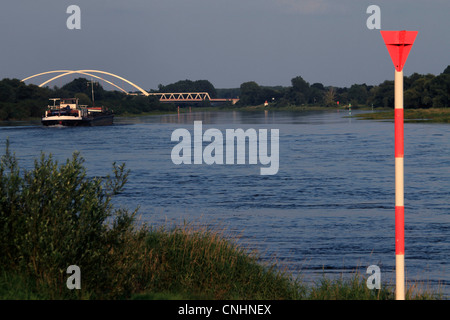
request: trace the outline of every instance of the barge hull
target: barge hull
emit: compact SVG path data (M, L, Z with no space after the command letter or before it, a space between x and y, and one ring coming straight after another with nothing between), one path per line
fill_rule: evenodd
M41 122L45 126L52 126L56 125L69 126L96 126L113 125L113 115L105 115L103 116L98 116L90 118L76 119L57 119L57 117L51 117L51 119L47 119L43 118Z

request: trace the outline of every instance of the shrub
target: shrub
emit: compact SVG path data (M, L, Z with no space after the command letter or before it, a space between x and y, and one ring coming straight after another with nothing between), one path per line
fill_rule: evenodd
M273 266L260 265L257 257L227 240L218 232L202 229L195 230L187 225L169 230L143 227L137 228L135 222L136 211L130 213L126 210L113 208L111 198L123 189L128 173L123 165L119 166L113 165L113 175L105 178L89 178L83 165L84 160L76 153L61 166L50 156L41 155L40 159L35 161L33 169L20 171L16 157L10 152L8 140L5 153L0 160L0 265L4 278L21 278L19 289L29 287L30 292L22 292L21 296L56 298L85 298L94 299L127 298L141 294L198 297L207 298L290 299L299 297L298 287ZM68 290L66 286L67 275L66 270L71 265L77 265L81 271L82 290Z
M97 178L88 178L83 164L84 160L76 153L64 165L58 165L51 155L47 157L43 154L35 161L33 170L21 172L15 156L9 150L9 144L7 140L5 155L0 159L0 264L6 270L15 270L35 277L38 283L55 291L67 292L65 281L67 277L66 270L69 265L78 265L82 271L82 279L89 279L82 284L88 293L105 295L118 293L111 289L116 288L108 279L111 273L117 272L115 260L124 249L126 242L124 235L132 229L135 212L130 213L125 210L113 210L110 199L123 188L128 175L124 165L113 164L114 177L109 176L105 179Z
M41 155L40 159L35 161L33 169L20 171L16 157L10 152L8 140L5 153L0 159L0 298L15 299L65 299L69 298L96 299L140 298L151 299L381 299L391 299L394 294L386 287L379 291L372 291L367 288L363 279L356 276L348 281L332 281L325 279L319 284L309 289L279 269L277 264L262 263L256 252L250 252L225 238L222 233L203 227L194 228L187 224L169 230L135 226L136 210L132 212L121 209L114 209L111 203L112 197L122 190L129 174L124 165L113 164L113 175L105 178L89 178L83 165L84 160L76 153L61 166L50 156ZM77 265L81 271L81 290L68 290L66 286L67 275L66 270L71 265ZM433 293L417 294L411 289L406 297L416 299L434 298Z

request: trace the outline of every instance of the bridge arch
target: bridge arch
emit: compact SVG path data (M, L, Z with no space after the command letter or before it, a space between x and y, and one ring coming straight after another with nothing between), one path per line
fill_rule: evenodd
M126 79L115 74L103 71L97 70L54 70L36 74L23 79L23 82L38 76L47 74L56 73L62 73L40 84L39 87L41 87L48 83L61 77L76 73L88 75L105 81L114 86L127 93L125 90L114 84L98 76L91 74L94 73L98 73L108 75L114 77L123 81L129 84L140 91L146 96L150 94L140 87Z
M76 73L87 75L104 81L117 88L127 94L129 93L124 89L113 83L101 77L90 73L84 72L78 72ZM72 73L73 72L68 72L64 74L63 74L48 80L43 83L42 83L38 86L41 87L54 80L58 78Z

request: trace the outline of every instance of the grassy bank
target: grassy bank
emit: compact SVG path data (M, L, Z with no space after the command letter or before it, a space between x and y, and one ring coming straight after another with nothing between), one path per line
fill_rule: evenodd
M450 108L432 108L428 109L404 109L404 122L419 122L442 123L450 123ZM386 111L371 113L358 114L354 116L360 119L369 120L394 120L394 110L389 110L391 111Z
M6 151L0 160L0 299L259 299L263 300L332 299L393 299L393 289L384 285L380 290L369 290L363 277L356 274L349 280L325 278L314 286L306 286L299 279L295 279L274 262L264 263L258 253L244 248L222 230L186 223L178 226L154 227L139 223L136 219L137 210L131 211L114 208L111 203L112 197L122 191L129 176L123 165L113 164L112 174L104 178L89 178L83 165L83 159L77 154L60 165L49 156L41 155L31 170L21 169L16 158L9 148L7 143ZM67 268L76 264L81 270L81 289L69 290L66 284L68 279ZM427 299L433 296L412 290L407 294L410 299Z

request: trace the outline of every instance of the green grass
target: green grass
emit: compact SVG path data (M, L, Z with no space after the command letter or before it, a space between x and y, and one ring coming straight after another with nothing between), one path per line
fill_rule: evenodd
M189 299L290 300L313 299L393 299L392 289L387 286L379 290L369 290L362 275L358 275L346 280L325 278L314 286L306 286L299 278L295 278L274 261L264 262L259 253L241 246L235 238L226 235L224 230L187 223L169 227L153 227L139 223L135 218L136 212L113 208L111 204L112 197L123 189L129 174L122 165L113 165L113 174L104 178L88 178L81 158L77 153L65 163L59 164L49 156L42 155L31 170L21 169L7 142L6 152L0 159L0 299L40 300L45 299L149 299L154 300ZM66 271L69 265L78 265L81 270L81 290L69 290L65 284L69 276ZM416 294L415 288L407 297L414 299L426 299L435 298L432 293Z
M11 272L6 272L4 271L0 273L0 300L41 300L49 298L43 290L39 291L37 290L35 282L33 278L23 275Z
M249 252L225 237L223 233L199 226L195 227L187 224L167 230L162 227L155 230L147 229L145 237L130 239L129 259L119 259L121 265L120 269L132 279L134 290L128 290L128 294L115 296L103 295L91 287L88 292L82 292L77 296L67 296L64 283L59 284L60 288L37 283L32 277L12 271L2 274L0 281L0 299L105 299L160 300L207 300L212 299L269 300L394 300L394 292L392 287L383 284L380 290L371 290L367 288L366 279L356 272L349 278L329 278L325 274L321 280L309 286L305 285L298 279L294 279L286 272L280 271L275 264L261 263L256 252ZM419 300L440 298L430 291L422 292L415 286L410 286L406 299ZM110 281L120 287L126 283L117 279L117 274L110 274ZM132 262L136 258L140 267L135 269ZM136 272L134 277L125 269L132 268ZM117 293L123 292L125 288L116 288ZM83 278L83 282L89 281Z
M265 265L260 262L256 252L250 252L223 236L221 232L214 231L204 227L194 227L187 224L168 231L161 229L157 231L151 231L148 235L147 244L155 254L157 261L163 261L168 264L162 268L163 272L158 274L154 289L158 292L164 291L209 299L297 299L302 288L298 283L291 281L287 275L277 269L275 265Z
M432 108L428 109L404 109L404 122L418 122L441 123L450 123L450 108ZM387 111L370 113L358 114L353 116L364 120L394 120L394 110L390 110L392 111Z

